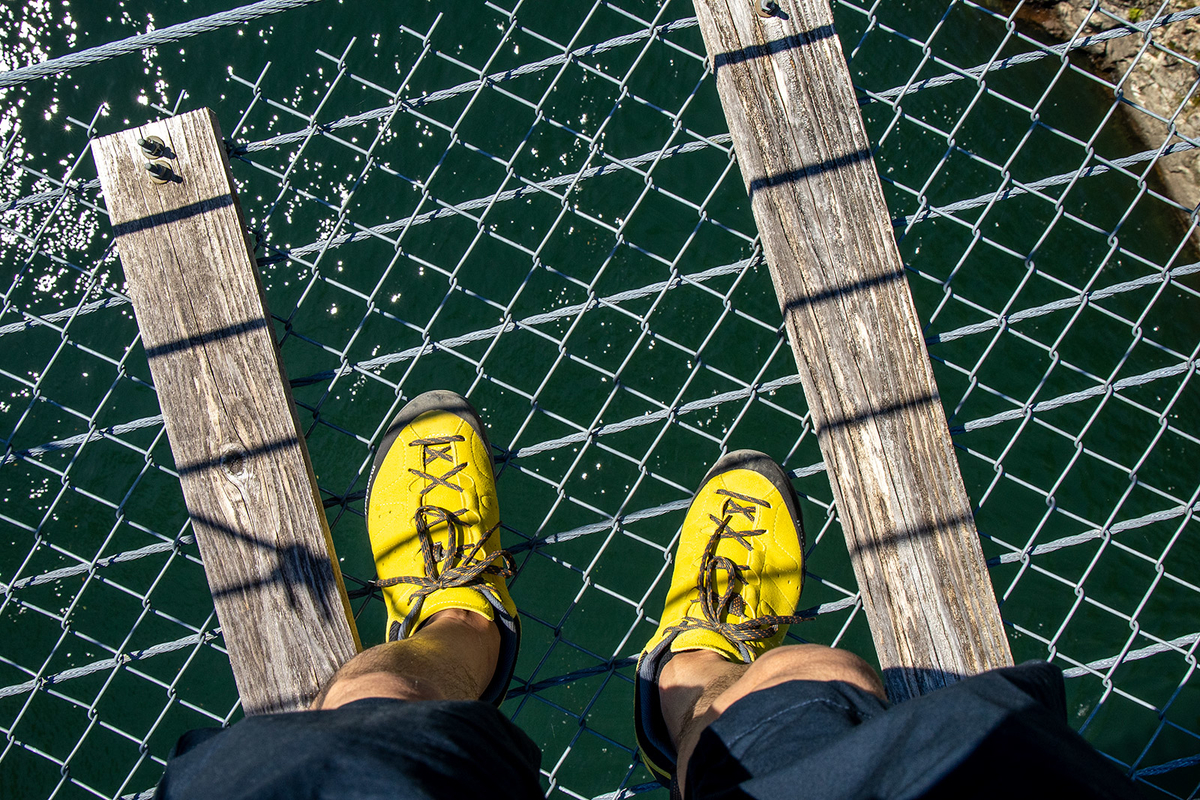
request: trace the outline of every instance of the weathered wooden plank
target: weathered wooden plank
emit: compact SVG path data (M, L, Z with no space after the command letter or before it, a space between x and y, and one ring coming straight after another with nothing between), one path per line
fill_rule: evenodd
M205 109L95 140L92 147L168 435L246 714L304 708L336 668L360 648L313 471L277 349L255 262L245 240L242 219L217 122ZM139 138L159 137L169 150L160 161L174 173L166 183L152 181Z
M698 17L729 126L824 457L889 693L896 700L928 691L960 676L1010 664L1012 660L934 379L849 74L827 0L781 0L775 16L761 17L757 0L696 0Z

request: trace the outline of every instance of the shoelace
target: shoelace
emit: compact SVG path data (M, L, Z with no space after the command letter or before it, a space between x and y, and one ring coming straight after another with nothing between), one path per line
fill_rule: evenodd
M679 632L691 629L704 629L713 631L737 645L746 661L751 657L744 643L770 638L778 633L780 626L794 624L804 621L804 617L793 615L762 615L735 624L722 620L729 613L744 617L750 609L737 591L737 586L748 583L742 574L750 567L738 564L728 557L715 554L718 544L722 539L734 539L749 551L754 549L748 538L766 533L765 529L739 531L732 528L731 523L736 514L753 521L756 507L770 508L770 502L719 488L715 493L728 498L722 506L722 518L710 514L709 519L717 525L705 546L696 585L702 617L687 616L667 630ZM718 571L726 572L726 589L718 595Z
M384 588L400 584L412 584L418 587L409 598L413 604L405 621L405 628L409 629L419 613L424 598L437 590L473 586L495 607L502 608L501 602L494 589L484 581L484 574L512 577L515 565L510 553L502 549L480 558L479 555L500 524L493 526L474 544L466 543L464 533L468 527L460 518L468 509L452 511L435 505L423 504L416 510L414 519L424 564L424 576L401 576L375 581L375 587ZM439 476L429 471L431 463L442 459L454 464L450 451L452 443L466 440L461 434L413 440L408 446L422 446L422 470L410 468L410 472L428 482L420 491L421 499L438 486L461 492L463 490L450 480L467 466L467 462L457 464ZM445 521L449 530L447 546L434 542L430 531L432 526Z

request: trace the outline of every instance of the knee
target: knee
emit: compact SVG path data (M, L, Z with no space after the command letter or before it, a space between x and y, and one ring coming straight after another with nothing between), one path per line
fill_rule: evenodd
M755 661L747 671L745 677L754 681L756 690L792 680L841 681L873 694L886 702L886 696L882 682L876 671L863 659L851 652L813 644L780 647L770 651Z
M388 672L366 672L357 674L336 675L313 703L311 708L315 710L330 710L360 699L377 698L388 698L412 701L445 699L432 683L410 676L403 676Z

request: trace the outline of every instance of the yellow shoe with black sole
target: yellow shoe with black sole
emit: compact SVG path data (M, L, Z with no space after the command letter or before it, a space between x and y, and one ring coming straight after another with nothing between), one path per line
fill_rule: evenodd
M502 635L497 670L480 700L500 705L515 667L520 638L519 618L505 581L512 575L512 559L500 546L499 511L490 447L482 422L467 400L450 391L430 391L411 400L390 423L375 459L367 489L367 526L377 570L376 586L382 589L388 613L387 641L409 638L432 614L445 609L473 610L496 623Z
M657 681L663 667L676 652L701 649L715 652L731 662L748 664L782 642L789 625L801 621L794 614L802 591L805 539L796 492L784 470L766 454L744 449L724 455L706 475L687 512L679 540L666 604L657 630L640 654L635 679L635 727L642 760L657 780L670 787L678 758L662 715Z

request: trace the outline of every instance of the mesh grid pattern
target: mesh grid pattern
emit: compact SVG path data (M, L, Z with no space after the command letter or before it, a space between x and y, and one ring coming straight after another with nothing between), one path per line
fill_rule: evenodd
M550 793L585 798L654 791L633 750L631 667L663 604L673 545L695 484L725 450L763 448L792 472L809 532L804 624L793 638L849 647L870 658L871 644L829 487L691 5L618 0L574 7L522 2L449 10L411 3L390 28L346 12L316 34L299 70L257 63L231 69L221 99L195 92L144 108L145 119L218 102L277 333L365 645L382 641L384 621L363 521L366 474L385 424L409 398L429 388L454 388L480 409L495 449L505 542L518 558L512 590L524 620L524 643L505 710L542 746L544 782ZM1001 13L967 1L924 12L886 1L836 4L836 23L852 72L1015 657L1052 659L1066 669L1071 723L1129 774L1169 796L1194 797L1200 785L1196 494L1200 493L1196 212L1168 196L1152 170L1200 145L1176 124L1195 109L1196 85L1169 115L1139 105L1078 55L1107 41L1134 36L1142 48L1196 69L1196 58L1161 44L1160 32L1194 23L1198 10L1151 9L1134 24L1123 11L1098 9L1108 34L1045 45ZM227 724L241 713L86 142L127 125L102 106L87 120L72 119L61 151L17 156L6 146L0 374L1 487L0 794L121 797L154 786L175 737L193 726ZM1162 124L1160 141L1134 139L1122 119L1142 114Z

